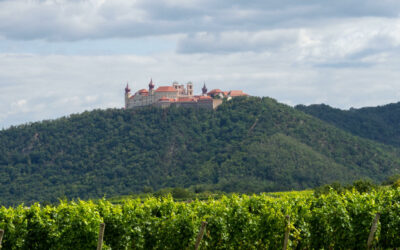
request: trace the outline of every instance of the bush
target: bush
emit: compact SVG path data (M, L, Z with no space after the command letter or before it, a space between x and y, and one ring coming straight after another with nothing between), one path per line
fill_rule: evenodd
M188 199L193 197L193 193L192 193L189 191L183 188L177 187L172 190L172 195L174 199Z
M392 187L396 189L400 187L400 178L396 180L392 185Z
M343 186L338 182L335 182L331 184L328 184L315 188L314 193L315 196L318 197L322 195L326 195L333 191L340 194L345 192L346 188Z
M358 180L354 182L352 186L349 187L354 189L361 193L367 193L373 191L371 190L375 190L379 187L371 181L369 180Z
M353 184L345 186L344 186L338 182L335 182L331 184L327 184L316 188L314 190L314 197L318 197L322 195L326 195L333 191L339 194L343 194L346 190L352 191L353 189L360 193L368 193L379 188L380 187L375 184L369 180L358 180L353 182Z

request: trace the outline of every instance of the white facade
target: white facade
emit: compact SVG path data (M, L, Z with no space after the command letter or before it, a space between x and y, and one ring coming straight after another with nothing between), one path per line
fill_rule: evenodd
M190 82L186 84L186 88L184 85L180 85L176 82L173 83L172 86L161 86L154 90L154 86L151 80L149 84L149 90L143 89L139 90L134 94L132 96L128 84L125 90L125 108L130 109L128 108L133 108L151 105L159 104L159 100L163 98L167 98L175 101L184 98L193 98L193 84Z

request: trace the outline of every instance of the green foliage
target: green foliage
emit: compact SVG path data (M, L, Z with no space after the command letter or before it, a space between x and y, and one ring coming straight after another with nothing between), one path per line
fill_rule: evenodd
M371 225L376 213L380 213L380 219L373 243L379 249L395 248L400 246L398 234L400 227L400 190L389 189L360 193L354 190L338 193L333 191L318 197L313 196L311 192L299 192L253 195L239 195L224 196L218 200L210 199L206 201L176 202L169 196L163 198L127 199L121 204L113 204L103 199L98 201L61 202L58 206L41 207L38 203L28 208L21 205L15 208L0 207L0 228L6 229L2 245L6 249L95 249L100 222L106 223L104 239L105 249L193 249L202 221L207 221L206 231L200 249L278 249L282 247L284 235L287 225L290 229L289 249L365 249ZM286 215L290 215L290 225L286 219Z
M397 179L392 185L393 188L399 188L400 186L400 179Z
M333 191L339 194L345 193L346 189L343 185L338 182L335 182L331 184L326 184L319 187L315 188L314 192L314 196L319 197L324 194L324 195L328 194Z
M107 110L97 110L55 120L28 124L0 131L0 202L5 205L32 204L37 201L53 203L64 197L70 199L87 199L156 191L168 188L182 187L195 192L221 190L225 192L257 193L267 191L297 190L311 188L336 181L349 183L357 179L368 177L379 182L389 176L399 172L400 162L398 149L354 136L288 106L279 103L272 99L251 97L225 101L216 111L179 108L159 109L149 107L136 110L111 109ZM186 196L177 192L175 196Z
M370 191L375 190L379 187L371 181L369 180L358 180L354 182L351 188L353 188L359 192L361 193L372 192Z
M358 136L378 141L379 142L399 147L400 145L400 102L382 106L357 109L344 110L336 109L324 104L307 106L301 105L296 106L297 109L309 114Z
M319 197L323 195L329 194L331 192L335 192L339 194L342 194L346 192L346 190L350 191L354 190L360 193L367 193L371 192L380 188L379 186L375 184L370 180L356 180L350 185L342 185L341 183L337 182L332 183L323 185L314 189L314 196Z
M394 174L396 175L392 175L387 178L387 179L382 182L382 185L392 185L397 182L400 178L400 174Z
M178 187L177 187L172 190L172 194L173 198L178 199L185 199L190 198L194 196L195 195L186 189Z
M37 203L28 208L20 206L15 209L2 207L0 210L0 228L5 230L2 246L6 249L93 249L97 247L98 227L102 220L98 211L98 207L94 203L79 201L78 203L72 202L68 203L62 202L56 207L47 206L43 208Z

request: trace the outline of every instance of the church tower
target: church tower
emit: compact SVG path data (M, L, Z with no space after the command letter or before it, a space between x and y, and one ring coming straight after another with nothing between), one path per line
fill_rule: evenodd
M151 80L149 84L149 95L152 95L153 94L155 85L153 84L152 77Z
M188 82L187 85L187 95L189 96L193 96L193 86L192 82Z
M202 89L202 95L205 96L207 95L207 88L205 84L205 81Z
M128 82L125 89L125 108L128 108L129 103L129 99L131 95L130 93L131 89L129 87Z

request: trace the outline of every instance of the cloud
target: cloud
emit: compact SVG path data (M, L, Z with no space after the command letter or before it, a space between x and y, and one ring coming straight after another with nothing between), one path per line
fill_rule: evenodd
M20 108L25 106L27 103L28 102L24 99L20 99L22 100L18 100L17 102L12 103L12 106L15 106Z
M275 49L279 49L288 45L295 44L298 38L298 32L294 30L264 30L266 31L252 32L236 32L208 33L203 32L192 35L180 40L178 44L177 51L180 53L224 53L231 52L254 51L256 52Z
M318 0L306 1L279 1L265 0L234 2L226 0L215 1L145 0L44 0L6 0L0 2L0 36L10 39L25 40L41 39L55 41L113 38L130 38L159 35L172 35L184 33L237 31L255 31L280 27L297 28L308 26L313 26L339 18L377 17L386 18L397 18L400 11L400 2L392 0L385 0L381 1L365 0L348 1L344 0L322 2Z
M223 32L217 33L203 32L192 34L180 39L177 46L177 52L186 54L197 53L230 53L253 52L259 53L268 52L270 56L276 60L284 60L288 63L292 63L297 65L308 64L316 67L349 68L370 67L375 64L383 64L392 56L400 52L400 19L363 18L361 19L338 19L334 23L320 27L292 29L273 29L254 32Z

